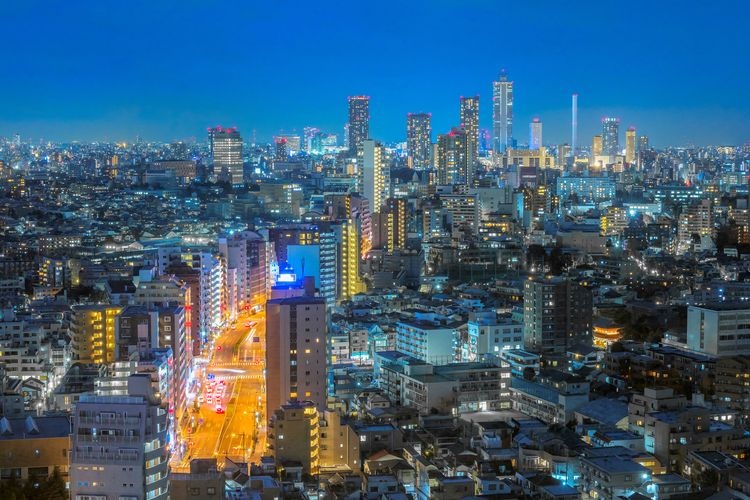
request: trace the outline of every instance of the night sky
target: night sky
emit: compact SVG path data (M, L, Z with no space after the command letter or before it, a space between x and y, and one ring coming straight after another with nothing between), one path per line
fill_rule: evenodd
M244 137L268 141L275 133L298 131L309 124L341 135L347 117L346 96L360 94L371 95L371 136L388 142L404 140L406 112L432 111L434 135L458 124L459 96L480 94L482 128L491 128L491 82L504 67L515 84L515 139L524 144L528 139L528 122L535 116L544 122L544 143L570 142L570 93L579 92L580 142L586 145L599 130L602 115L621 117L623 129L633 124L656 145L737 144L750 140L750 38L747 33L750 1L499 1L411 1L345 2L141 0L91 2L82 0L61 1L5 0L0 1L0 38L3 47L0 74L0 137L20 132L24 139L77 140L133 140L137 135L153 140L204 139L206 127L215 125L238 126Z

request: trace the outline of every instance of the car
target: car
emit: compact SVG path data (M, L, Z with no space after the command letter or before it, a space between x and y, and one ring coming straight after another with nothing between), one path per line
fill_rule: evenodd
M198 403L201 405L203 404L205 400L203 396L199 396L197 399Z
M217 414L224 414L225 412L225 411L221 406L217 406L215 410Z
M210 396L206 398L206 402L210 405L211 404L213 404L213 398Z
M219 383L221 386L225 386L226 383L225 380L220 380Z

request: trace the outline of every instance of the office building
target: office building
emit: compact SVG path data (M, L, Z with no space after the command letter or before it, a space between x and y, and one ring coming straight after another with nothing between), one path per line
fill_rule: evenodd
M209 129L209 140L214 172L218 176L227 180L233 185L242 184L244 180L243 153L242 140L237 128L228 128L216 127Z
M364 141L369 138L369 96L350 96L348 99L349 112L348 131L348 149L351 154L356 154L363 145Z
M370 204L370 210L372 214L379 213L386 200L390 195L390 169L386 159L385 148L380 144L375 141L367 139L363 143L363 155L362 178L363 194Z
M128 396L101 396L83 395L74 407L70 457L70 497L77 500L110 498L147 500L169 498L169 449L167 443L167 411L161 399L152 386L150 374L136 374L128 377Z
M504 152L507 148L512 146L513 101L513 82L508 80L507 75L503 69L500 74L498 81L493 82L493 126L494 140L493 149L495 153Z
M650 149L649 140L648 136L644 135L642 135L638 137L637 151L640 152L638 153L646 151Z
M77 305L72 307L71 334L71 349L72 359L78 362L99 364L115 362L116 358L115 317L122 311L122 307L110 305Z
M691 350L714 356L725 356L750 354L750 307L744 304L715 303L698 306L694 305L688 306L687 319L687 347Z
M591 153L592 157L601 156L603 151L603 144L601 135L595 135L592 139Z
M479 96L467 97L460 97L460 126L466 131L468 154L468 162L469 168L476 169L479 152Z
M636 130L634 127L630 127L626 130L625 141L625 159L626 163L631 164L635 162L636 154Z
M295 155L303 150L302 145L302 141L300 136L295 134L281 134L274 137L275 143L283 142L285 143L287 155Z
M447 134L442 134L438 136L437 148L437 156L435 160L435 168L437 171L437 180L439 185L471 185L473 182L474 167L470 165L470 154L467 134L464 128L455 127Z
M527 350L538 353L559 355L567 353L567 348L579 343L590 345L592 336L593 299L591 290L569 279L561 277L551 278L530 278L524 282L524 342Z
M266 398L269 414L291 401L311 401L319 409L325 409L327 398L326 386L327 340L326 305L323 297L312 297L303 296L298 297L270 300L267 304L267 334L266 361L267 381Z
M523 149L507 148L504 153L498 155L499 159L496 163L499 167L507 168L508 166L525 167L533 167L536 169L556 168L555 156L548 153L547 147L541 146L535 150L529 149Z
M619 126L620 122L619 118L606 117L602 119L602 152L604 155L613 156L620 154L619 137Z
M529 150L538 150L542 145L542 123L539 118L534 118L530 125Z
M407 161L409 167L418 170L423 170L429 168L430 164L431 150L431 139L432 135L431 124L431 113L407 113Z
M289 151L287 138L283 137L274 137L275 150L274 159L277 162L284 162L288 160L290 152Z

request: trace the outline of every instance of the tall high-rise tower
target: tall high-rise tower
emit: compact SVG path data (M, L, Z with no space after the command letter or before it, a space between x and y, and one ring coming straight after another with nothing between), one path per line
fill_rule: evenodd
M617 118L606 117L602 119L602 142L603 154L606 155L613 156L619 154L620 150L619 143L619 126L620 120Z
M469 151L469 164L471 168L475 168L479 152L479 96L467 97L460 97L460 125L466 130L467 140Z
M493 83L493 114L494 146L493 148L496 153L505 151L512 143L513 102L513 82L508 80L507 74L502 70L497 81Z
M350 153L356 153L365 140L369 138L369 96L350 96L348 99L349 111L348 134L348 145Z
M430 160L431 136L431 113L407 113L407 155L410 168L421 170L429 168Z
M542 145L542 123L539 118L534 118L530 125L530 130L529 149L534 150L538 150Z
M441 134L438 138L437 157L435 160L435 164L437 172L438 183L442 185L471 185L473 181L474 166L469 165L469 150L466 130L459 127L454 127L449 134Z
M602 135L596 135L592 137L591 156L598 156L602 155Z
M641 152L646 151L650 149L649 140L648 136L644 135L640 135L638 139L638 152Z
M266 305L267 325L267 345L266 352L267 386L266 396L269 415L274 411L290 401L311 401L320 409L325 409L327 400L326 382L327 342L326 303L322 297L302 297L269 300Z
M224 128L220 127L209 128L208 133L210 150L212 157L214 172L226 178L233 184L242 184L244 180L242 149L242 138L236 128Z
M362 186L364 195L370 203L370 212L373 214L380 212L381 208L390 196L390 170L386 162L385 153L385 148L374 140L368 139L363 142Z
M635 161L636 145L636 129L633 127L629 127L626 132L625 139L625 150L626 148L625 157L625 161L628 163L632 163Z
M572 114L571 118L572 136L571 149L573 157L576 155L578 144L578 94L574 93L572 96Z

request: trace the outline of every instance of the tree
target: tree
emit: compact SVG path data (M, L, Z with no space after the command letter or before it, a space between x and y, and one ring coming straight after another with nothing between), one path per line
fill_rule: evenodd
M59 467L55 466L52 475L49 476L40 493L39 498L43 498L47 500L67 500L69 497L65 482L60 471Z

